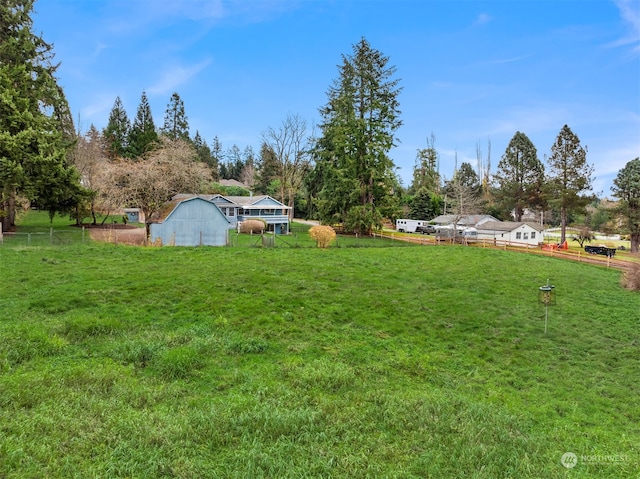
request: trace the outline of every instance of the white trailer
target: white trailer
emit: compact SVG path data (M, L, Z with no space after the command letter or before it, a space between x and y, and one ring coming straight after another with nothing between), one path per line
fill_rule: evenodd
M422 226L427 225L428 221L421 220L403 219L396 219L396 231L401 232L411 233L415 233L418 226Z

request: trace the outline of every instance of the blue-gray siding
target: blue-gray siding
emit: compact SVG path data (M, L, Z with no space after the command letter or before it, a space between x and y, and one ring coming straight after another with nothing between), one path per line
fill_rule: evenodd
M150 228L150 236L152 242L160 238L163 245L188 246L206 245L211 246L223 246L227 244L229 223L217 206L210 202L201 198L194 198L179 203L162 223L151 223Z

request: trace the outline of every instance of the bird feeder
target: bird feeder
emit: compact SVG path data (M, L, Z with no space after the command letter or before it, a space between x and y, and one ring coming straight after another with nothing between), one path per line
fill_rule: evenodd
M539 292L538 296L541 303L545 305L545 320L544 333L547 334L548 324L548 309L549 305L555 304L555 297L554 290L555 286L550 284L548 279L547 284L539 287Z

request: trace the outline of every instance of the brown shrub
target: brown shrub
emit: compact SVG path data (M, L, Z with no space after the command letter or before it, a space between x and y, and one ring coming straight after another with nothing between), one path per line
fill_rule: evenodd
M640 291L640 264L636 263L632 263L626 272L623 273L621 280L623 286L627 289L634 291Z
M321 225L317 225L310 228L309 233L310 237L317 242L317 246L321 248L327 248L330 244L336 237L336 233L334 229L330 226Z
M242 221L239 225L239 232L244 234L259 233L263 233L266 228L266 221L257 219L248 220Z

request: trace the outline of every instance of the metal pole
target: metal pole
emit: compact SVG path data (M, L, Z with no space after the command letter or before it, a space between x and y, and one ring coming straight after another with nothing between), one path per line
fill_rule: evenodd
M544 332L545 336L547 334L548 316L548 299L545 299L545 325Z

